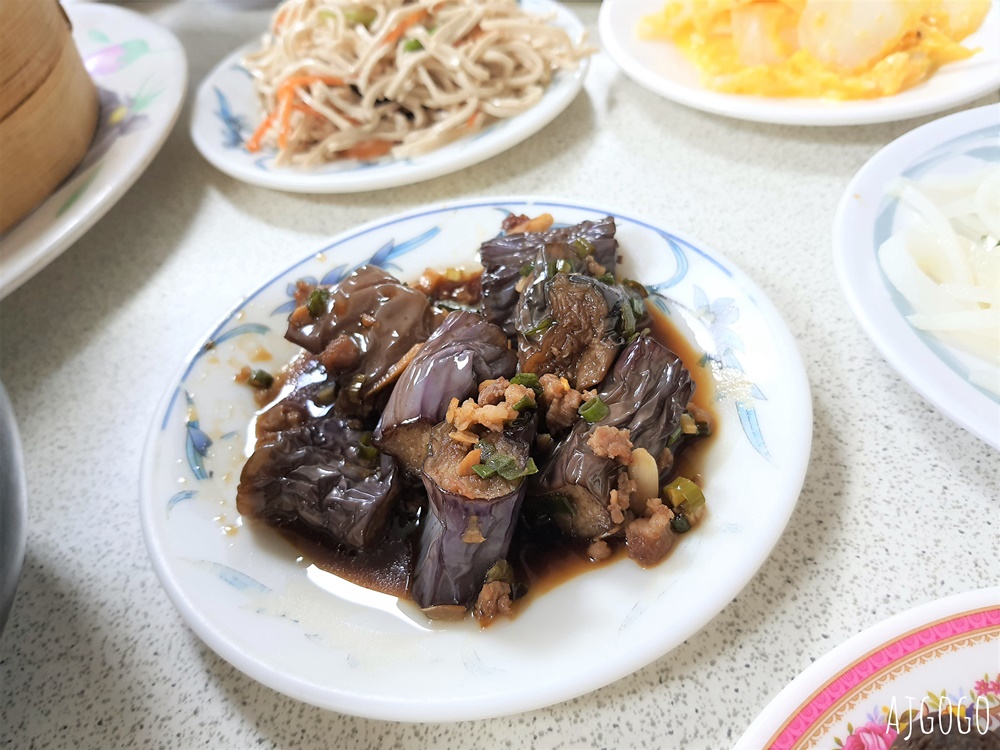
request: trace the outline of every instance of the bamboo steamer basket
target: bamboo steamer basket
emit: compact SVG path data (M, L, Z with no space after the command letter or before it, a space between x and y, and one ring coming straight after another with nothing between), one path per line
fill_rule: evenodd
M7 116L30 96L52 72L64 45L71 42L70 24L57 0L0 0L0 120Z
M60 185L85 156L96 129L99 113L99 97L93 81L85 68L60 7L56 5L55 12L62 25L55 35L62 40L51 69L29 94L0 121L0 233L4 232L32 210ZM49 6L49 0L0 0L4 7L0 45L4 57L8 55L10 30L5 27L8 3L16 8L25 3Z

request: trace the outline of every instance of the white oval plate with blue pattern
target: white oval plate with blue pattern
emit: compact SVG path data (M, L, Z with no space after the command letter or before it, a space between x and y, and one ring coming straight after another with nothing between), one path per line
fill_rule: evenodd
M263 684L312 704L362 716L403 721L454 721L509 714L542 707L599 688L656 660L707 624L748 582L777 541L796 503L808 463L812 429L811 400L801 358L783 320L758 287L721 255L654 224L611 209L542 199L498 198L442 204L374 222L336 238L251 293L204 338L181 368L159 409L146 445L141 478L141 520L148 550L166 592L193 630L222 657ZM234 375L266 349L276 366L297 351L283 337L297 279L334 283L362 263L373 262L410 281L427 268L475 263L480 242L496 235L506 213L550 213L563 225L614 214L624 257L621 273L649 285L658 303L706 355L688 366L707 368L716 383L718 428L703 468L709 513L662 564L645 570L627 559L580 575L527 602L517 616L481 630L474 622L431 623L414 605L346 583L313 567L272 530L241 521L234 500L248 446L247 429L256 409L251 389L234 382Z
M969 381L970 367L989 369L988 363L911 326L904 317L914 310L886 279L876 254L883 241L914 217L900 207L898 198L888 194L889 185L900 176L916 180L930 176L968 174L1000 161L1000 104L953 114L917 128L886 146L867 162L849 184L841 200L834 226L834 260L840 284L855 316L886 360L916 391L956 423L1000 450L1000 394ZM1000 383L1000 372L992 366L996 382Z
M371 161L342 160L310 169L275 165L275 151L249 152L244 145L263 117L248 71L242 65L242 58L261 45L253 41L228 56L206 78L198 90L191 122L191 132L195 145L206 159L222 172L247 183L284 191L306 193L349 193L398 187L446 175L484 161L522 142L546 126L568 107L581 90L590 60L585 58L576 70L558 71L538 104L514 118L499 121L473 136L462 138L426 154L403 160L389 156ZM553 23L567 29L573 39L581 39L585 33L583 25L572 12L552 0L523 0L521 4L528 13L555 17Z

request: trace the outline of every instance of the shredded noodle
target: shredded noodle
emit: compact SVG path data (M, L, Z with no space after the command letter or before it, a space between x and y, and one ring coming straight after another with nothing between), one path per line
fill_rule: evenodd
M513 0L288 0L277 8L262 49L245 58L266 116L246 146L253 152L267 145L278 149L278 163L311 166L342 158L373 159L389 153L403 159L429 151L460 137L473 134L497 119L514 117L538 103L557 69L574 69L591 50L545 18L525 13Z

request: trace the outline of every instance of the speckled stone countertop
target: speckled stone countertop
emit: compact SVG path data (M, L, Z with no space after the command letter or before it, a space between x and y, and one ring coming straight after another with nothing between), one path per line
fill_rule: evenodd
M553 125L502 155L448 177L388 191L338 197L284 194L244 185L214 170L193 148L186 109L161 153L125 197L64 255L0 304L0 371L23 433L31 522L24 571L10 621L0 639L0 748L214 747L337 748L729 748L772 697L813 660L867 626L929 599L997 583L999 463L995 450L953 425L898 378L870 343L846 306L832 269L831 225L838 200L853 173L883 145L928 119L865 127L815 129L761 125L710 116L667 101L633 84L605 54L596 56L583 93ZM759 283L785 318L798 342L812 387L814 414L812 459L797 507L780 542L745 590L703 629L678 648L631 676L575 700L517 716L473 723L412 725L358 719L311 707L265 688L221 660L188 629L160 586L142 543L137 509L140 457L153 412L173 372L202 334L240 297L328 237L361 223L430 201L491 194L544 194L627 207L719 249ZM264 27L267 11L193 1L130 5L173 30L188 51L192 89L218 60ZM595 40L598 3L576 3Z

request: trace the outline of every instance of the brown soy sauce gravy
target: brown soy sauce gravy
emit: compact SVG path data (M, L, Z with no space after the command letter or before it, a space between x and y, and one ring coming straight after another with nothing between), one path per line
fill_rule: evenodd
M421 527L423 490L420 486L408 485L401 490L386 537L381 544L369 550L356 550L310 537L293 528L282 529L281 533L301 554L305 562L360 586L409 600L410 579L416 559L416 545ZM517 528L508 558L519 581L525 584L526 592L515 603L515 613L532 599L583 573L611 564L626 555L624 540L608 540L614 553L607 559L596 563L587 556L588 542L563 537L552 522L529 523L521 521ZM698 441L681 452L676 458L675 473L701 484L701 469L719 423L712 407L714 391L710 370L701 365L702 355L671 323L664 314L650 305L651 335L678 355L696 383L693 403L711 416L713 435ZM687 533L697 533L697 526Z

